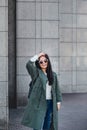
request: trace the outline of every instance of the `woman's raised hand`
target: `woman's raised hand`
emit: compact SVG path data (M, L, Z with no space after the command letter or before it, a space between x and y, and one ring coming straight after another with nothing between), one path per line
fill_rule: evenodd
M42 52L38 54L38 58L39 57L46 54L43 52Z

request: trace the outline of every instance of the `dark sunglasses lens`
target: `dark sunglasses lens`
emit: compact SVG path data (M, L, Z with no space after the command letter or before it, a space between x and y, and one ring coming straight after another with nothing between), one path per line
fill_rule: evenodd
M45 63L47 63L47 60L44 60Z
M38 63L43 64L43 62L41 61Z
M43 61L38 62L41 64L46 63L49 61L47 59Z

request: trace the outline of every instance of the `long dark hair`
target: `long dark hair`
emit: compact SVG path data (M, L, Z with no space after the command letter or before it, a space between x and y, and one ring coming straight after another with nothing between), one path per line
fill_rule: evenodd
M53 75L51 63L48 55L46 54L44 55L43 55L47 60L48 58L48 65L46 70L47 76L49 83L49 85L52 85L53 83ZM36 65L40 70L41 68L39 64L39 62L40 56L37 62L36 60Z

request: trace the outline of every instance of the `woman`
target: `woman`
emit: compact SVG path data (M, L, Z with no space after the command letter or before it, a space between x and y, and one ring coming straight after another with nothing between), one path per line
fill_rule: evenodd
M26 65L26 67L31 77L32 81L30 85L30 90L28 104L25 110L22 122L23 125L33 128L33 130L58 130L58 125L57 127L58 121L58 110L59 110L61 105L62 97L59 87L57 79L57 75L52 70L50 60L47 54L46 54L42 52L37 55L36 55L29 60L29 61Z

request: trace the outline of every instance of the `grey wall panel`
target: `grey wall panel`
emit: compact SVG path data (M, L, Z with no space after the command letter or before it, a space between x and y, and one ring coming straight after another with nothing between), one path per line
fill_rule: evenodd
M50 57L52 64L53 70L57 73L59 81L60 86L62 93L68 93L87 92L87 88L84 86L87 84L86 81L87 61L87 44L86 46L87 38L86 34L87 24L87 20L86 16L87 14L86 1L80 0L41 0L43 1L38 0L34 1L35 0L29 0L25 1L21 0L17 0L17 6L18 10L17 15L17 78L19 84L18 85L18 90L23 89L24 89L24 84L22 81L24 77L24 81L26 78L26 74L28 77L25 67L25 65L29 58L35 54L36 54L42 51L47 52ZM27 93L22 91L18 92L18 105L22 104L21 99L22 97L23 99L22 94L24 94L25 99L24 98L23 105L25 101L26 103ZM27 83L26 89L28 88L28 84ZM82 80L81 76L83 76ZM20 87L22 86L23 88Z
M0 3L0 129L3 130L7 130L8 128L8 117L9 119L8 114L8 0L1 0Z

